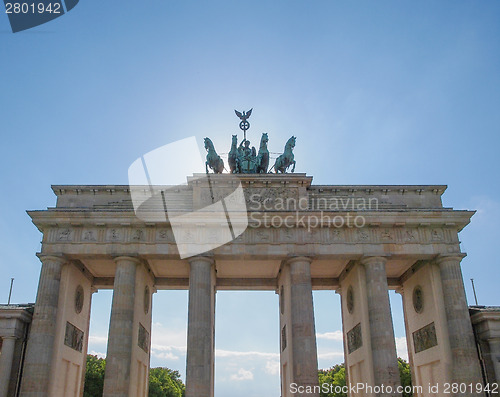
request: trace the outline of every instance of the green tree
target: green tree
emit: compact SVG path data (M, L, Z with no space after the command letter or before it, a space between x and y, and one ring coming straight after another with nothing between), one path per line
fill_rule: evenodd
M398 358L398 365L400 376L400 381L403 388L410 386L410 387L406 389L410 390L411 388L412 384L410 367L408 362L401 358ZM405 390L402 394L402 397L412 397L413 394L410 392L405 392Z
M320 386L324 384L329 384L330 386L328 387L329 391L328 393L321 391L320 393L320 397L346 397L347 394L340 392L338 393L334 391L337 389L342 391L342 387L346 385L345 372L345 368L343 363L333 366L332 368L325 370L319 370L319 382Z
M149 397L184 397L185 393L185 387L181 379L178 371L160 367L150 369L149 378ZM87 359L84 390L84 397L102 397L103 393L104 378L106 362L105 360L94 355L87 355Z
M183 397L185 393L185 387L180 378L180 375L178 371L160 367L150 369L149 382L149 397Z
M106 363L105 359L100 358L95 355L87 355L86 371L85 376L84 393L84 397L98 397L102 396L103 392L104 379L105 367Z
M321 392L319 397L346 397L347 395L343 393L336 393L335 389L342 390L341 388L346 385L346 376L344 363L343 363L326 370L318 370L318 377L320 386L323 384L330 384L329 388L331 392L325 393ZM411 373L409 364L404 360L398 357L398 365L400 376L401 385L404 387L412 385L411 380ZM402 397L412 397L412 392L403 392Z

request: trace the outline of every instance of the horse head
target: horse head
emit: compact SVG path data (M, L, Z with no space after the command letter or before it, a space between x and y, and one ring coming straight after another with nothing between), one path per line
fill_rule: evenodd
M261 139L260 146L261 148L267 145L268 141L268 135L267 133L263 133Z
M207 151L211 149L209 148L213 148L213 144L211 140L207 137L205 138L204 139L204 146Z
M232 147L236 147L237 145L237 135L232 135Z
M293 149L295 147L296 139L295 135L294 137L293 135L287 142L285 146L285 151L288 147L290 150Z

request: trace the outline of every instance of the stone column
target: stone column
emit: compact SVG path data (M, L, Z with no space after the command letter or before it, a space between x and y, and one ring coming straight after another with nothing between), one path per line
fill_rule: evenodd
M482 383L482 379L480 366L467 303L460 264L462 256L441 256L437 261L440 271L443 295L443 300L446 316L448 332L448 336L452 357L451 370L452 382L463 383Z
M20 396L25 397L48 397L50 380L53 375L52 370L52 361L59 304L59 298L61 274L62 268L66 261L63 258L51 256L40 256L42 266L38 288L37 296L27 349L23 372L23 377Z
M365 266L367 302L369 319L370 333L373 367L375 386L388 386L392 387L394 391L391 393L382 393L376 395L378 396L401 396L401 393L396 393L395 390L400 383L396 349L390 303L388 293L388 287L385 267L386 259L381 257L366 257L360 262Z
M132 351L135 344L133 339L136 274L139 260L131 257L115 257L116 267L110 323L109 329L103 397L127 397L131 396L130 386Z
M288 264L290 267L290 279L291 339L293 374L293 382L300 386L318 386L318 380L317 346L316 341L313 300L310 267L311 259L303 257L289 259ZM298 396L318 396L318 393L297 393Z
M7 397L11 376L12 367L14 356L15 346L17 338L13 336L6 337L2 337L2 347L0 357L0 397Z
M194 257L189 260L190 265L189 288L187 351L186 388L186 397L214 397L214 340L215 306L215 276L214 261L207 257Z

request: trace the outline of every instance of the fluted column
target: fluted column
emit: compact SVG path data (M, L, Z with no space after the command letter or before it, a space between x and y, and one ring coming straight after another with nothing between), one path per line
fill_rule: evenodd
M187 351L186 386L186 397L213 397L214 393L214 333L215 311L215 273L213 260L207 257L194 257L189 260L190 265L189 290Z
M2 347L0 357L0 397L7 397L8 390L10 382L11 376L12 367L14 356L15 346L17 338L13 336L6 337L2 337Z
M462 256L441 256L437 261L440 271L443 295L443 300L446 316L449 342L452 355L452 366L451 373L453 382L471 384L482 383L481 371L470 318L465 292L460 264ZM472 392L471 395L477 395Z
M23 378L20 396L25 397L48 397L50 380L52 375L52 361L59 303L59 297L62 266L65 264L65 260L59 257L49 256L41 256L40 258L42 265L36 301L23 371Z
M104 387L103 397L129 397L131 371L132 349L138 342L133 340L134 319L135 287L137 267L140 262L138 259L130 257L119 257L115 258L116 266L110 323L109 328Z
M386 259L381 257L366 257L360 262L365 266L367 300L373 368L375 386L392 387L393 393L381 393L376 396L401 396L401 393L396 393L395 390L400 384L396 347L388 291L387 277L385 267Z
M288 264L290 267L291 331L291 341L293 369L293 382L300 386L318 386L318 380L317 346L316 341L311 275L310 268L311 258L300 257L289 259ZM314 393L307 393L303 396L318 396L320 394ZM300 392L296 396L302 396Z

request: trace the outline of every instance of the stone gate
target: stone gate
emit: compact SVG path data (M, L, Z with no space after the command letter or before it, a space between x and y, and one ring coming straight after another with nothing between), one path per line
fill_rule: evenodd
M202 254L181 259L178 251L179 239L185 244L206 244L219 238L203 215L204 202L215 198L207 185L192 176L187 184L170 192L171 198L183 211L197 211L200 215L195 228L174 236L170 220L157 221L140 219L133 210L130 186L52 186L58 202L55 207L28 213L43 235L40 257L42 267L30 338L28 343L20 395L24 397L82 396L92 295L98 289L113 289L104 390L104 396L147 397L150 355L152 295L159 289L187 289L189 296L186 385L188 397L212 397L214 392L214 337L215 299L217 290L272 290L279 294L281 383L282 397L292 396L291 385L299 389L295 395L318 396L317 355L312 290L334 290L341 295L345 358L348 382L390 387L392 391L364 393L368 395L400 396L398 367L388 290L393 289L402 294L408 349L414 384L425 386L422 396L430 396L427 385L449 382L482 383L481 371L466 301L460 263L464 255L460 249L458 234L469 222L473 212L444 207L441 200L446 186L354 186L312 185L312 177L302 174L238 175L245 194L249 227L231 241ZM210 175L210 183L230 190L234 185L234 176Z

